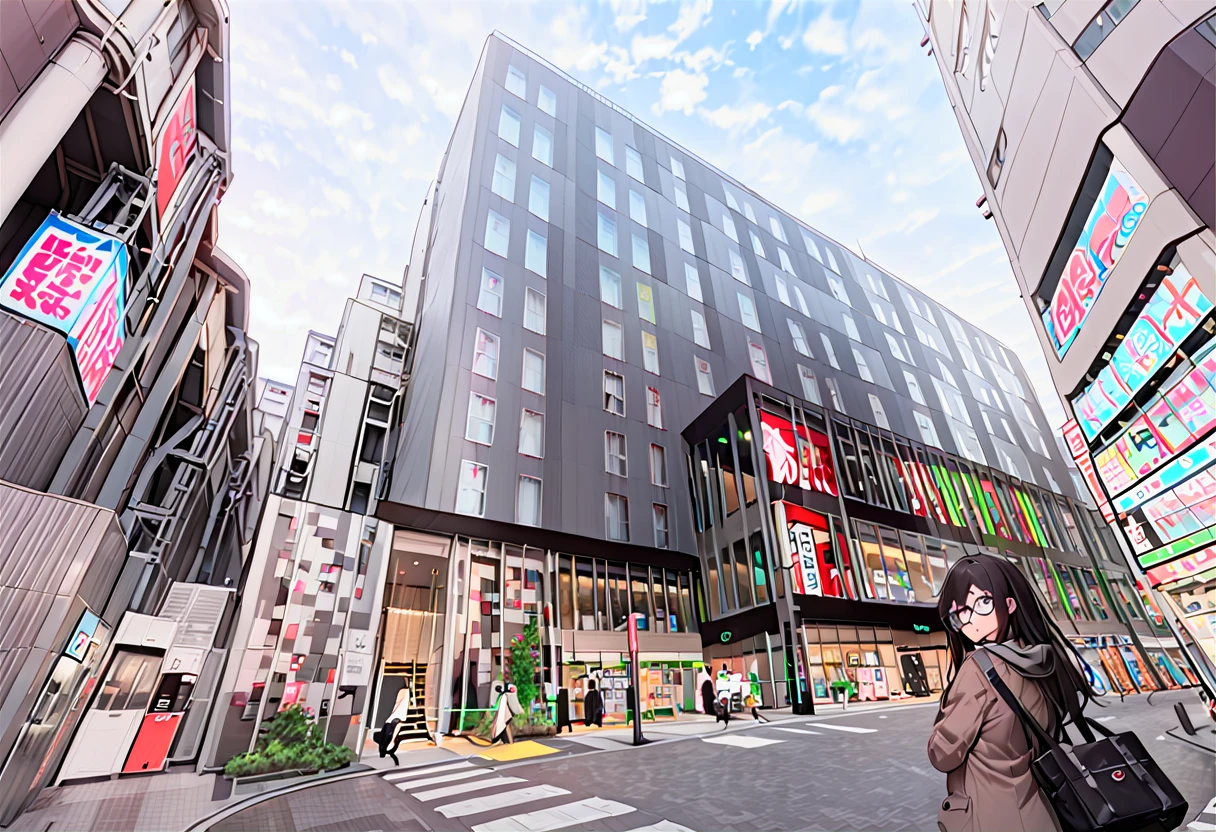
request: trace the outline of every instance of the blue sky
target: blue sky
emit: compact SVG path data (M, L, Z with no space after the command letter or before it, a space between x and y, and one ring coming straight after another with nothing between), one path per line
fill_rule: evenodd
M603 2L433 2L416 4L365 0L231 0L231 61L235 183L222 202L220 245L244 267L253 283L252 335L262 344L261 374L292 381L308 328L335 333L343 304L364 272L400 281L426 185L434 176L487 35L497 28L813 226L935 297L1012 348L1024 361L1053 427L1064 419L996 230L973 205L983 189L969 160L933 60L918 45L923 33L910 0L862 0L858 2Z

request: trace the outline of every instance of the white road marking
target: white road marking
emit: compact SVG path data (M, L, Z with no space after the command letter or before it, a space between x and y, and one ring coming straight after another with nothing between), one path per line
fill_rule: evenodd
M542 784L535 786L484 796L437 807L435 811L449 818L457 818L552 797L570 794L568 790L549 785Z
M1187 825L1187 829L1192 830L1195 832L1213 832L1216 828L1216 824L1212 824L1202 821L1196 820Z
M396 787L404 791L408 791L416 788L482 776L493 769L474 768L470 770L456 772L448 774L416 780L396 783Z
M728 736L708 737L702 737L703 741L710 743L747 748L756 748L768 745L782 742L782 740L768 739L747 735L726 735Z
M596 797L529 813L507 817L473 826L471 832L550 832L575 826L583 826L598 820L627 814L637 810L633 806ZM674 827L663 832L675 832L684 828Z
M793 733L809 735L821 735L821 732L806 729L783 727L773 726L773 730L778 730Z
M1216 815L1216 798L1213 798L1201 812L1200 814L1212 814Z
M667 820L663 820L654 824L629 831L631 832L694 832L691 829Z
M1102 723L1108 722L1113 720L1117 718L1116 716L1105 716L1101 717L1097 717L1095 721Z
M527 782L523 779L516 777L491 777L486 779L461 783L415 793L412 795L415 799L424 802L471 792L488 788Z
M857 727L855 726L841 725L825 722L820 722L816 723L805 723L808 725L814 725L818 727L844 732L861 734L868 733L876 733L877 729Z
M888 715L879 715L878 718L881 719L887 719L888 717Z
M427 766L405 771L387 773L383 775L384 779L390 782L394 782L399 780L416 777L422 775L463 768L470 768L473 763L462 761L434 766Z

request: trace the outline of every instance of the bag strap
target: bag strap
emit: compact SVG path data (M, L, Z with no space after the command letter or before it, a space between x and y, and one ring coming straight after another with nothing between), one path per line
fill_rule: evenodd
M973 654L973 659L984 673L992 687L1005 702L1022 724L1025 729L1045 747L1056 749L1059 745L1039 724L1036 719L1025 710L1017 698L1000 677L987 651L979 646ZM1031 746L1035 745L1032 739Z

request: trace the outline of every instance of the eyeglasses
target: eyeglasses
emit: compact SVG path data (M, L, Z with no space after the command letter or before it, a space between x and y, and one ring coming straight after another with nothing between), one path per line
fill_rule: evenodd
M990 594L979 597L971 606L964 606L949 613L946 619L953 629L960 630L962 626L970 622L973 616L977 614L982 616L991 614L994 609L994 599Z

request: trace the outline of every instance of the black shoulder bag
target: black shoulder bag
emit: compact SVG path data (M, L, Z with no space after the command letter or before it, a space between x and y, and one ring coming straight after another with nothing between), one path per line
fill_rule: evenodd
M1084 716L1077 727L1089 742L1070 746L1059 743L1027 712L1000 677L986 651L981 649L975 652L974 658L994 689L1016 715L1031 739L1032 754L1039 753L1031 764L1033 774L1065 832L1134 832L1147 829L1167 831L1178 827L1185 818L1189 805L1151 757L1133 732L1114 734L1102 725ZM1105 736L1095 740L1091 727Z

